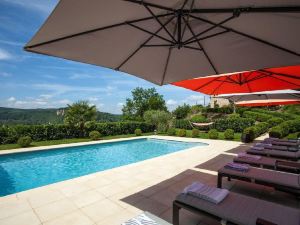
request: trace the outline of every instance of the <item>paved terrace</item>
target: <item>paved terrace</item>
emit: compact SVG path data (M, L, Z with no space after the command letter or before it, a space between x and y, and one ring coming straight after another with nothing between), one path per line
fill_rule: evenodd
M227 162L231 161L235 154L244 150L248 146L238 142L215 140L199 140L210 145L197 147L125 166L49 185L0 198L0 225L63 225L67 224L78 225L117 225L143 211L148 211L170 222L172 217L172 202L176 195L186 186L195 181L201 181L215 186L217 182L217 170ZM239 181L233 181L229 182L224 179L224 186L232 191L298 208L300 208L300 201L291 195L276 191L271 188ZM197 216L181 209L181 225L210 225L219 224L217 220L204 216ZM200 141L191 138L159 137L165 139L193 141Z

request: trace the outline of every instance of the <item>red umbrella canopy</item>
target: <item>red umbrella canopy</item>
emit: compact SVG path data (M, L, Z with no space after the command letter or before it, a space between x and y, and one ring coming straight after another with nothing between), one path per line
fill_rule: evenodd
M284 99L270 99L266 100L258 100L244 101L236 102L235 104L239 106L253 107L262 106L270 106L283 105L300 104L300 100L298 99L288 99L290 100Z
M195 91L211 95L229 94L236 93L247 93L267 91L281 90L286 89L300 89L300 66L289 66L287 67L275 68L263 69L259 70L228 74L190 79L172 83L174 85Z

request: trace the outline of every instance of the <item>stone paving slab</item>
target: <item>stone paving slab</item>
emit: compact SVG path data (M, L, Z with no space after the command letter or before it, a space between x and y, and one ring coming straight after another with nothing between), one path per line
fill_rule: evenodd
M184 138L160 136L151 136L150 138L207 143L207 146L196 147L124 166L72 179L29 190L0 198L0 225L36 225L40 224L51 225L63 225L67 224L78 225L117 225L146 210L170 222L172 214L172 202L174 198L184 187L197 180L216 186L216 168L235 154L225 154L233 149L237 152L242 143L229 141ZM260 197L264 197L269 200L280 202L283 196L289 206L300 207L300 202L285 194L275 192L262 186L250 185L244 182L224 182L224 186L234 191ZM196 216L188 212L181 212L181 224L185 225L216 224L216 221L204 216ZM121 140L134 139L129 138Z

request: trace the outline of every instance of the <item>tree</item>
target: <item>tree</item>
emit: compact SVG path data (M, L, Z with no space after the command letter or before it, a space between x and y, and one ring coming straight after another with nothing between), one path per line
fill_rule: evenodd
M130 120L142 120L145 111L150 110L156 110L167 111L167 109L165 101L163 98L163 96L158 93L157 92L155 88L144 89L140 87L136 88L132 91L132 99L128 98L126 99L126 103L123 107L122 109L123 115L123 119Z
M191 110L191 106L186 104L185 104L181 106L179 106L173 111L173 115L175 115L176 119L182 119L186 118L188 114Z
M169 112L158 110L149 110L144 113L144 120L148 123L154 125L159 132L166 132L172 122L172 116Z
M88 102L89 101L78 101L78 102L71 104L73 105L68 105L65 116L64 120L65 124L79 128L83 133L85 123L89 122L90 121L95 121L97 113L96 106L94 105L90 106Z

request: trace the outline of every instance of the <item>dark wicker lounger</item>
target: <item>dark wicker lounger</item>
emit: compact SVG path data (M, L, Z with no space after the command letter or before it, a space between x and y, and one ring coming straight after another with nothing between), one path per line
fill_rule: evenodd
M179 194L173 202L173 225L179 225L179 210L182 208L200 215L206 214L221 220L224 220L232 224L245 225L272 225L276 224L281 225L299 225L300 217L300 210L255 198L231 192L230 192L226 198L220 203L216 204L191 196L192 195Z
M259 184L270 186L278 190L290 193L300 197L300 175L298 174L289 173L258 168L252 167L251 166L248 172L242 172L230 169L224 167L218 170L218 187L221 188L222 186L222 178L226 176L229 180L232 179L236 179Z
M257 167L269 169L294 173L300 174L300 163L296 162L289 161L273 158L261 156L261 158L257 160L249 157L236 157L232 160L235 162L238 163L243 163L248 164L252 166Z
M292 160L297 161L300 157L300 151L295 152L287 151L281 151L268 149L260 150L256 150L249 148L251 149L247 149L246 151L248 154L261 155L269 157L283 158Z
M266 148L264 149L268 149L282 151L288 151L295 152L299 151L299 148L287 146L278 145L266 146L268 145L262 147Z

